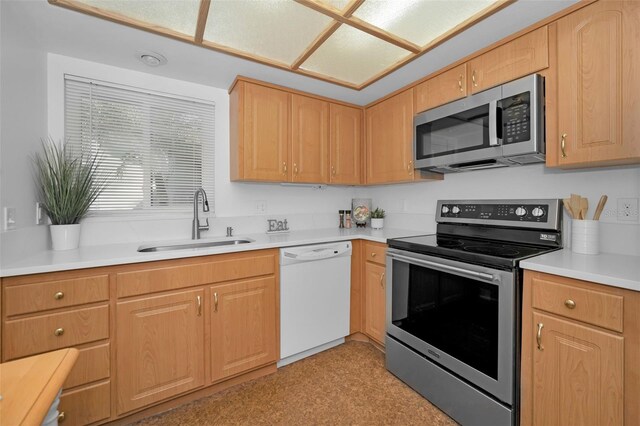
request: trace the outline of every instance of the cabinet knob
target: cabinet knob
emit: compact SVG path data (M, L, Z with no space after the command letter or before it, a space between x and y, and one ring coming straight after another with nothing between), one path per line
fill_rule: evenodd
M374 252L372 252L371 255L371 257L376 257L377 254Z
M64 421L66 419L66 415L64 411L63 411L59 413L57 417L57 420L59 423Z
M576 306L576 302L570 299L566 299L568 300L565 300L564 305L569 309L574 309Z
M64 293L60 291L59 291L54 294L54 299L56 300L60 300L64 298Z
M62 336L64 333L64 329L62 328L58 328L54 331L54 335L57 336Z

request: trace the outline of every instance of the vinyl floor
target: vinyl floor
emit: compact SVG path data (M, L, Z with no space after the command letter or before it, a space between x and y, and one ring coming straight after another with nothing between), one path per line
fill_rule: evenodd
M384 354L368 343L352 341L281 368L275 373L184 405L170 411L141 420L135 424L141 426L164 425L426 425L456 425L454 421L386 370L384 366Z

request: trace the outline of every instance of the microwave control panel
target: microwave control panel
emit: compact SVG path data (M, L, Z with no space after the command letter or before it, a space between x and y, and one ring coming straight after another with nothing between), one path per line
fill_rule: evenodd
M449 218L464 219L474 219L506 221L523 222L531 222L538 223L547 221L547 214L550 206L542 204L457 204L443 204L438 212L438 216L443 219Z
M509 144L528 141L531 139L531 111L530 92L525 92L501 100L503 131L502 136L503 144Z

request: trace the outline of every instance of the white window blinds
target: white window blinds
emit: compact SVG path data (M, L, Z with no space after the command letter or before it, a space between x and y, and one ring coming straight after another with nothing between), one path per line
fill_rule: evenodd
M214 132L215 104L202 101L176 97L98 81L94 81L65 75L65 139L73 153L99 153L100 173L113 177L109 185L92 206L92 211L149 211L187 208L192 204L194 191L202 186L208 194L210 206L213 212L214 188Z

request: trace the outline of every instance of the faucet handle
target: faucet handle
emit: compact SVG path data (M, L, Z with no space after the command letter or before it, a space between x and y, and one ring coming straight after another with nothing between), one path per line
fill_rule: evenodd
M232 237L233 235L233 227L227 227L227 235L225 236L229 237Z
M205 225L199 225L199 228L202 230L209 230L209 221L207 217L205 220Z

